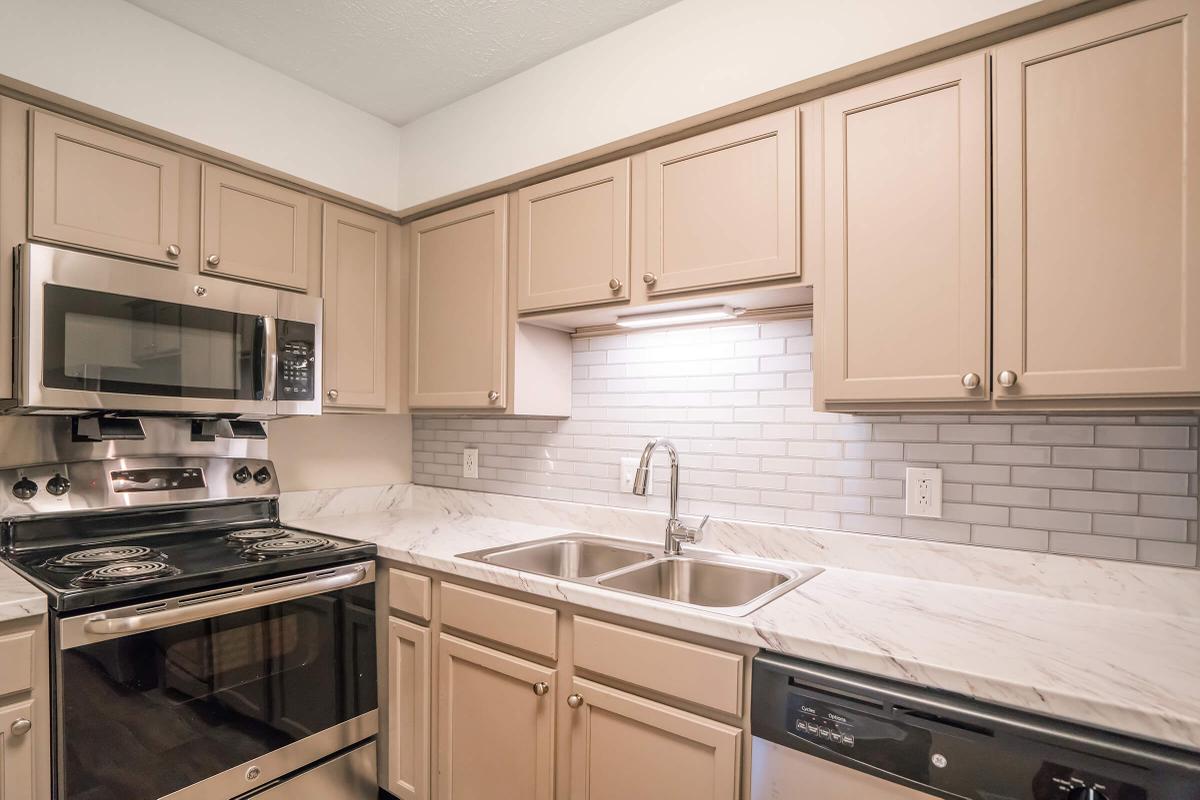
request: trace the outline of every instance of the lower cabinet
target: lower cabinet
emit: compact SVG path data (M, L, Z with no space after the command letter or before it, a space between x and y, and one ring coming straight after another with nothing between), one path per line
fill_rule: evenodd
M549 800L553 797L554 771L554 708L555 670L442 633L439 639L438 744L438 796L444 800Z
M424 800L429 797L431 677L431 631L427 628L394 617L389 619L387 651L387 709L388 733L383 757L385 769L381 771L387 790L402 800Z
M571 734L570 800L625 800L639 797L660 800L733 800L739 796L742 730L580 678L573 679L569 698Z
M37 765L35 738L30 732L34 718L34 700L30 699L0 707L0 797L4 800L33 800L37 795L36 788L39 782L36 777Z

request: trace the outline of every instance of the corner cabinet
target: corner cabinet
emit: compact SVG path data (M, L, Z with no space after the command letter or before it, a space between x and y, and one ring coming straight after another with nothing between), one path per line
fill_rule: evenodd
M324 300L323 336L324 348L323 381L325 394L324 407L326 411L349 410L384 410L387 402L388 329L386 315L388 290L387 223L381 219L326 203L323 212L322 257L322 293Z
M799 109L791 108L659 147L646 153L644 204L646 219L644 273L634 279L643 281L648 296L775 279L799 278Z
M410 223L410 345L409 402L411 409L502 409L506 402L506 364L508 335L507 198L501 195Z
M182 156L150 144L60 116L33 109L30 113L30 181L29 236L33 239L76 246L173 266L179 262L186 244L180 239Z

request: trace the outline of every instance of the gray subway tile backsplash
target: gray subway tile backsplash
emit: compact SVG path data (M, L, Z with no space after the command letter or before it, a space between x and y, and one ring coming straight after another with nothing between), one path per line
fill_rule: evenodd
M414 421L414 479L417 483L630 507L666 509L666 462L656 467L653 494L643 499L619 491L619 459L636 456L649 436L670 435L681 450L681 509L688 514L706 514L769 523L826 527L882 536L900 536L1180 566L1197 567L1197 419L1196 415L1066 414L1041 415L885 414L866 416L818 413L812 410L811 321L787 320L716 327L647 332L574 340L574 412L568 421L418 416ZM942 520L904 516L903 471L909 465L941 467L945 483ZM461 478L461 450L468 445L480 449L480 479Z

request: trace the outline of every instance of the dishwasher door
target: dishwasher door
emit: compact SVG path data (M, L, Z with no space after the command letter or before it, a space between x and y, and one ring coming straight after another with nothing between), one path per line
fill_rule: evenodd
M817 800L931 800L934 796L780 745L755 736L752 745L751 783L751 800L797 800L802 797Z

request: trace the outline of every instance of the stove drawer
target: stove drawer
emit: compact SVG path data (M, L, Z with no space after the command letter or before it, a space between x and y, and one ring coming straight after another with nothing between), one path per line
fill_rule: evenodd
M0 637L0 696L29 690L32 686L33 664L33 644L34 634L31 630Z

